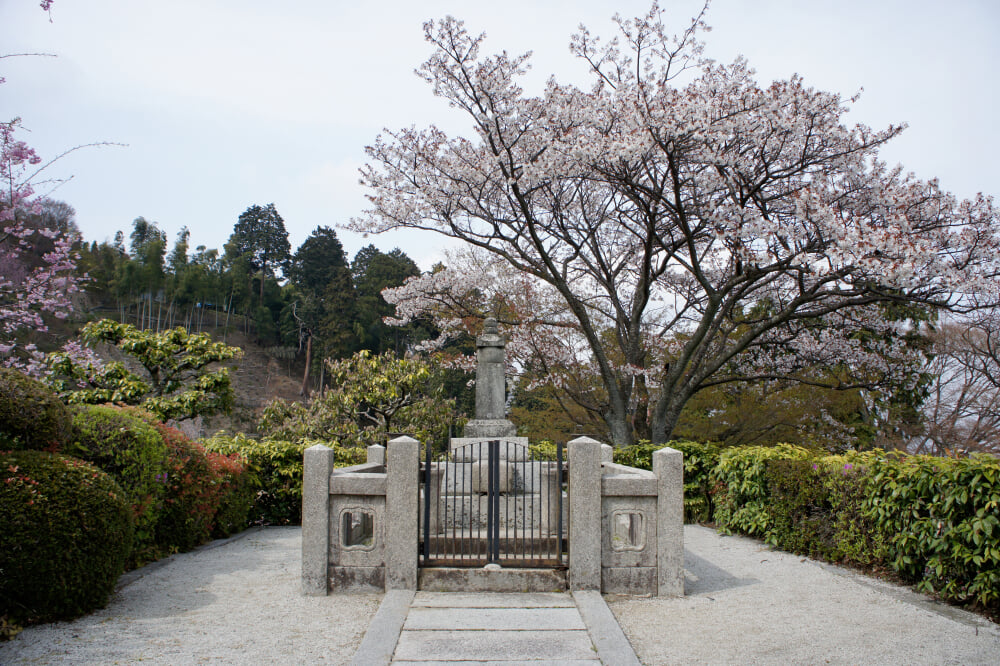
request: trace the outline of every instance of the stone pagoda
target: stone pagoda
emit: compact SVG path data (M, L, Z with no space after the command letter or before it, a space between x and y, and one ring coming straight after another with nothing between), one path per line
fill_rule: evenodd
M476 340L477 357L475 418L466 424L463 437L451 439L451 450L473 442L501 439L528 447L528 437L516 437L517 428L506 416L505 346L507 341L499 332L496 319L491 317L485 320L483 332Z

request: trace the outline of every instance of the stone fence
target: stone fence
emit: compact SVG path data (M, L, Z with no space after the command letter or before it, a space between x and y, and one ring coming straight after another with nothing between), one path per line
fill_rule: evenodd
M333 450L319 444L305 451L303 488L302 593L322 596L331 592L416 589L418 577L419 471L419 442L407 436L389 441L387 449L379 446L368 447L368 463L335 470ZM587 437L568 442L569 490L564 506L568 508L568 556L567 587L572 590L596 590L608 593L672 596L683 596L683 458L680 452L666 447L653 453L653 472L611 463L611 448Z

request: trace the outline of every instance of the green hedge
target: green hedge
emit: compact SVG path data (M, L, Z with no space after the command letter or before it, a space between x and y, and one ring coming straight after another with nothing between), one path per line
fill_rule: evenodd
M295 442L271 439L256 440L241 434L231 435L220 433L204 442L206 449L229 456L237 455L249 469L255 496L249 516L251 524L281 525L301 524L303 459L305 449L316 444L330 444L311 440ZM357 447L347 448L334 445L335 457L335 466L340 467L364 463L367 457L367 449Z
M0 452L0 614L1 624L10 634L13 624L74 618L104 605L123 571L132 548L133 529L131 508L125 494L112 477L93 466L77 459L38 451Z
M72 421L70 413L53 391L43 384L15 370L0 367L0 448L9 449L46 450L57 453L71 439Z
M960 460L874 451L826 455L788 444L771 447L743 447L720 450L712 445L673 441L668 445L685 453L685 519L714 522L722 532L738 532L762 538L778 548L835 562L877 569L891 569L922 590L956 602L976 605L994 614L1000 612L1000 459L985 454ZM643 443L615 451L615 462L649 469L652 452L661 447Z
M135 548L132 564L139 565L156 557L156 526L160 519L167 489L168 473L166 468L167 448L157 430L137 414L109 406L80 405L73 408L74 442L70 453L92 463L114 477L121 486L133 508L136 528Z
M773 518L766 480L766 463L771 460L804 460L811 457L809 450L786 444L780 444L773 447L742 447L726 449L720 454L719 461L710 474L716 506L713 519L722 531L738 531L746 534L764 537L768 535L772 527Z
M1000 460L987 454L958 460L925 456L883 457L871 472L871 493L865 509L890 539L888 546L891 567L923 590L954 600L977 603L992 610L1000 610L1000 468Z

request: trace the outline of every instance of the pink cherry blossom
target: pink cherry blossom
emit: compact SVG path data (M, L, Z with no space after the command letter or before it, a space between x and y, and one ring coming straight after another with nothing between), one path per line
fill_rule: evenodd
M703 56L704 11L676 36L668 32L656 3L645 17L615 20L620 35L606 44L582 28L570 48L592 68L593 85L587 90L550 79L542 95L529 97L517 83L529 65L529 55L481 55L484 37L469 35L462 22L450 17L423 27L436 52L417 70L440 98L469 114L471 133L452 137L435 126L386 131L368 148L369 163L360 171L372 206L347 228L368 234L404 228L428 230L462 240L499 261L486 272L424 276L394 295L406 318L422 307L440 310L443 334L468 325L462 313L471 293L461 287L475 283L487 299L475 304L479 310L509 305L524 333L511 332L513 350L532 348L551 382L574 386L606 421L617 444L632 441L636 419L648 421L654 441L666 441L686 401L701 388L723 382L791 376L811 362L827 360L894 373L906 367L907 350L890 335L906 323L886 321L879 307L898 302L959 312L996 304L1000 296L1000 240L993 198L981 196L964 201L879 159L880 148L903 130L902 124L879 130L844 122L851 100L809 87L801 76L761 86L745 59L722 65ZM417 292L427 294L407 311L404 303ZM487 275L503 286L491 290L480 278ZM864 344L854 332L875 329Z

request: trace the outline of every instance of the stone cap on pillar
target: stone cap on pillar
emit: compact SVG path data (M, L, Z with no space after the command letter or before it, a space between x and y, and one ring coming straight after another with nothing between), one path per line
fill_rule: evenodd
M493 317L487 317L484 321L483 333L476 337L476 343L477 347L505 347L506 343L505 337L499 333L498 321Z
M567 455L571 456L575 444L577 446L582 445L588 445L597 447L601 447L602 443L595 439L585 436L581 436L567 442L566 449ZM600 459L600 452L597 457Z

